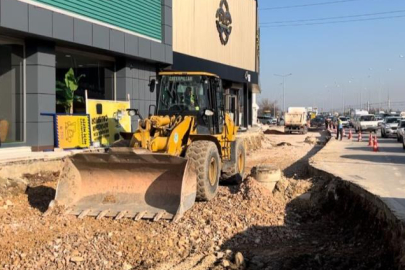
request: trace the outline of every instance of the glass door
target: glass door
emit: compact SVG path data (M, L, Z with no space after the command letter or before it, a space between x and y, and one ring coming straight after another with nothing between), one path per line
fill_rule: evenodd
M23 43L0 37L0 141L2 145L12 143L24 142L24 92L24 47Z

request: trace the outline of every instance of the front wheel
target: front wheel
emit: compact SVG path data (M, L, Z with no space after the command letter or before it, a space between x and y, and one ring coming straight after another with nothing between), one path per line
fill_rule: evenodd
M191 162L194 167L196 171L197 177L197 194L196 199L200 201L208 201L215 197L218 190L219 178L220 174L221 162L217 147L214 142L206 141L194 141L188 148L186 154L186 158Z

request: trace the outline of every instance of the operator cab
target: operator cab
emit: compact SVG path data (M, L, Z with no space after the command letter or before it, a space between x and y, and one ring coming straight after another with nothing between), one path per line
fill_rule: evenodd
M159 75L159 82L156 87L157 91L157 115L181 116L195 116L197 119L197 127L199 134L217 134L222 133L222 127L224 123L224 94L221 81L218 76L209 73L195 72L161 72ZM154 87L156 83L152 81L150 85Z

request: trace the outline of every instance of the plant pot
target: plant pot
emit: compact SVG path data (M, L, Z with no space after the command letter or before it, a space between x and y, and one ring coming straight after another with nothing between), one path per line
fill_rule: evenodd
M8 134L9 124L7 120L0 120L0 140L1 142L5 142L6 139Z

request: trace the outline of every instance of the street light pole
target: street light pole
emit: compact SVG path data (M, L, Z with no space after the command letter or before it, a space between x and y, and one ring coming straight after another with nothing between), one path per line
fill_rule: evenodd
M326 106L327 94L323 95L325 96L323 102L323 112L326 112ZM325 85L326 90L328 87L328 85ZM326 92L328 92L327 90Z
M391 106L390 93L390 85L389 81L390 81L389 79L391 78L385 79L386 82L385 85L388 92L388 112L392 111L391 110ZM390 73L392 70L392 68L388 68L387 71L387 73ZM388 77L390 77L389 74Z
M283 112L285 112L285 78L293 75L291 74L293 73L289 73L289 74L282 75L276 74L273 75L275 76L284 78L283 79Z

